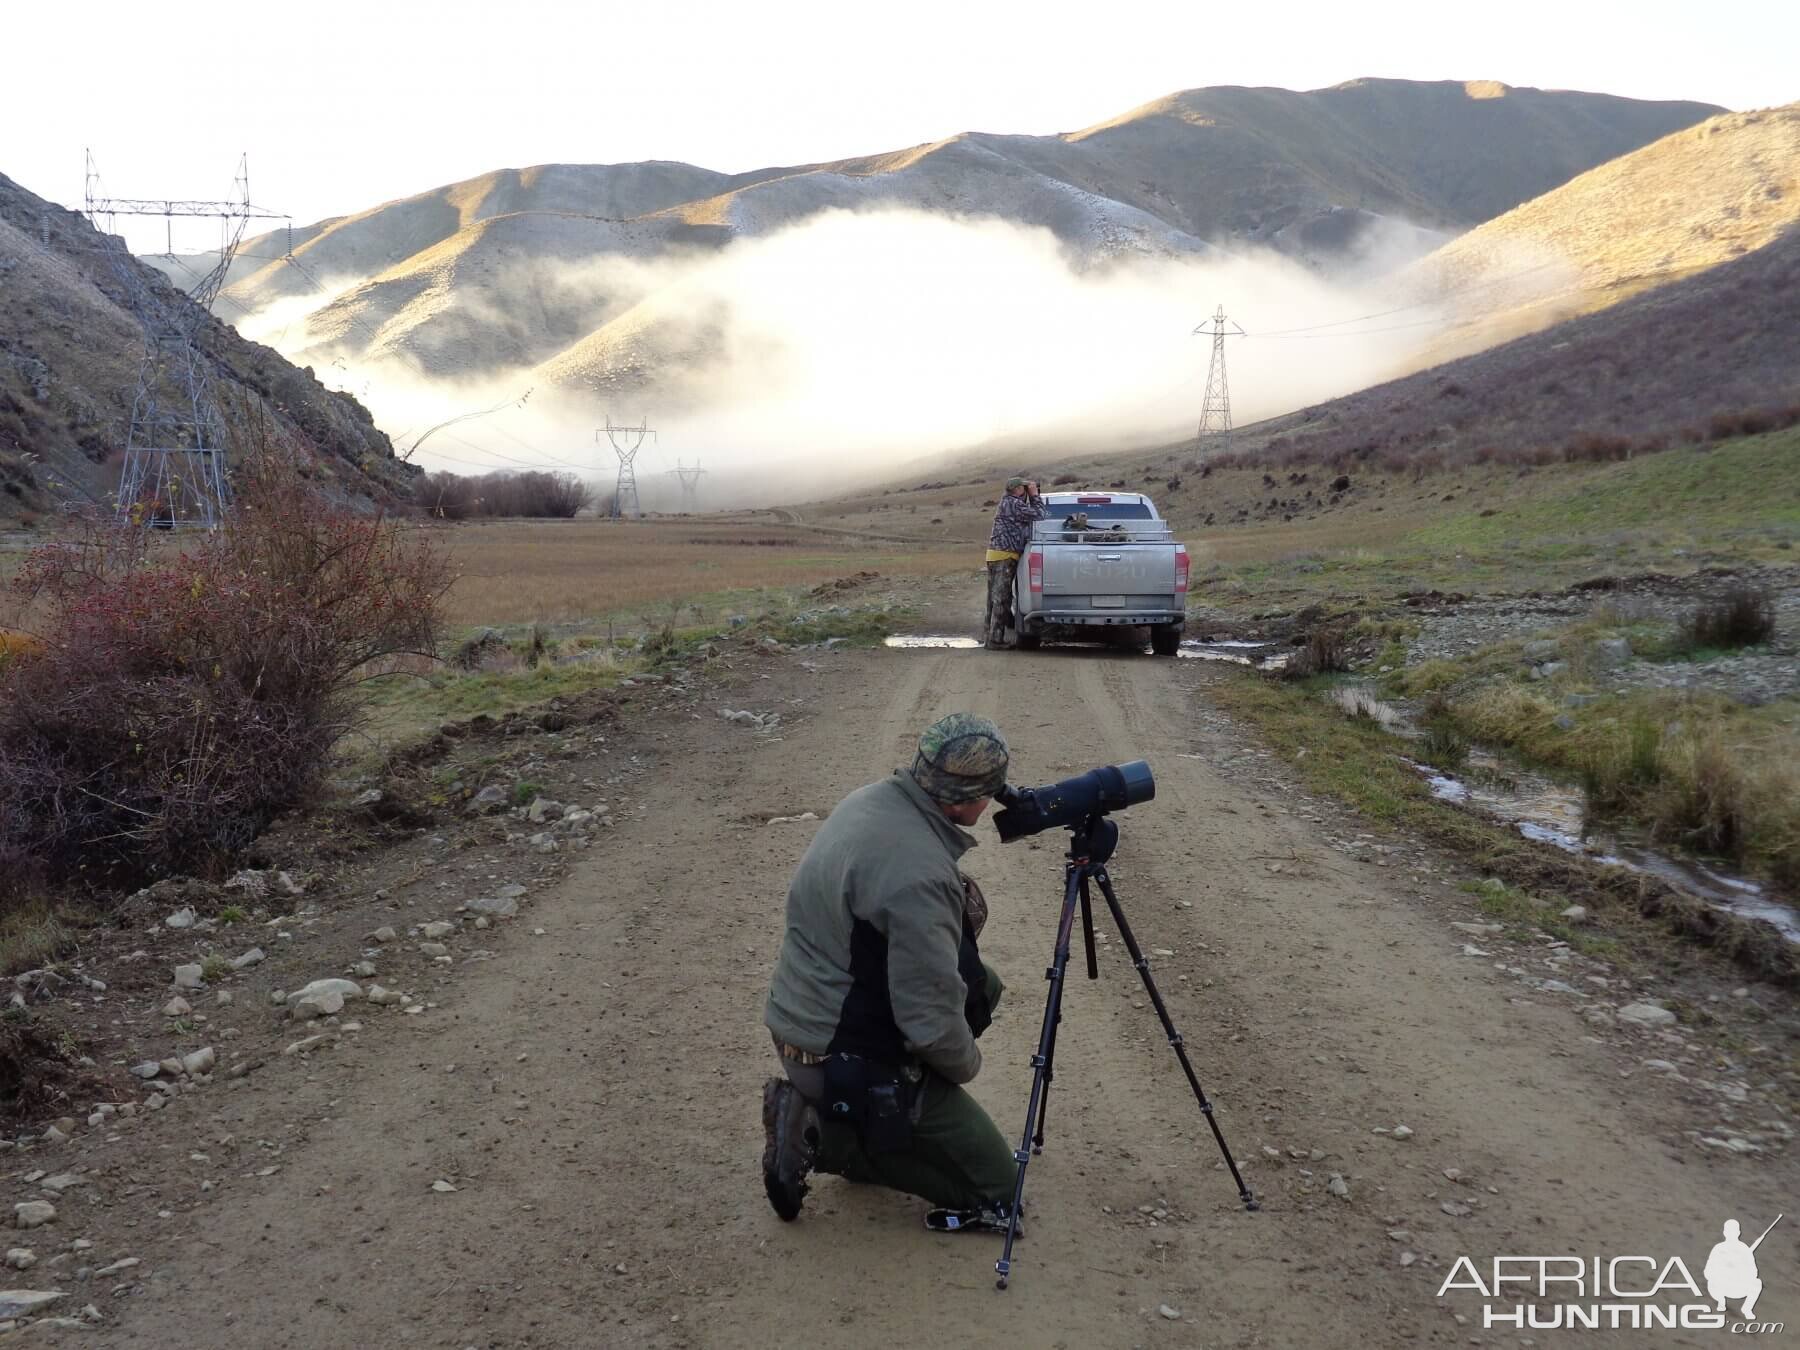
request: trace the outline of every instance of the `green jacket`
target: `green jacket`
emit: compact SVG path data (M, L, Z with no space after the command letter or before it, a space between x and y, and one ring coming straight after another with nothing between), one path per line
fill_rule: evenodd
M857 790L843 800L819 829L793 876L786 904L786 930L765 1009L765 1022L780 1040L814 1054L850 1053L892 1065L914 1056L952 1082L965 1083L977 1074L982 1060L964 1008L970 991L958 966L965 942L964 898L957 860L977 841L947 818L904 770Z

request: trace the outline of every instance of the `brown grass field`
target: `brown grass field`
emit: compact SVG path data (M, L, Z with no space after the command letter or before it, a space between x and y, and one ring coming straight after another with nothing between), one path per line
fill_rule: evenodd
M445 527L441 532L460 573L448 597L448 618L454 624L559 623L627 616L680 606L706 614L731 608L733 597L762 590L809 586L867 569L889 577L924 577L980 568L986 529L961 543L922 541L916 545L819 534L797 526L748 521L722 523L679 518L636 521L481 522Z

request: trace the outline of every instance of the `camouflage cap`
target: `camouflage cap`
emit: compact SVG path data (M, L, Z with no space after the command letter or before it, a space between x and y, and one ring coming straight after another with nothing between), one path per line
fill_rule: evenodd
M910 774L920 787L934 799L948 803L961 803L995 795L1005 784L1010 751L996 725L988 719L969 713L952 713L933 724L921 735Z
M1005 489L1009 491L1015 488L1027 486L1029 480L1022 476L1014 476L1007 479L1005 485Z

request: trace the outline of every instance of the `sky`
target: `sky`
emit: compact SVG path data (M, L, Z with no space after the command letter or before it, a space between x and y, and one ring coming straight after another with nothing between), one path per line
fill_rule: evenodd
M14 4L5 18L5 42L16 54L0 84L0 170L40 195L78 208L83 194L83 148L90 148L112 196L226 197L240 154L248 153L253 200L303 224L497 169L539 163L680 160L730 172L903 148L968 130L1041 134L1079 129L1180 89L1219 84L1320 88L1358 77L1474 80L1756 108L1800 99L1800 4L1790 0L1570 0L1469 4L1371 2L1217 6L1182 0L1063 7L1037 0L911 0L903 7L799 2L590 5L539 0L414 2L319 0L297 7L193 2L175 10L116 0L79 5ZM206 248L217 227L191 222L173 242L179 251ZM164 247L160 221L130 236L138 247Z

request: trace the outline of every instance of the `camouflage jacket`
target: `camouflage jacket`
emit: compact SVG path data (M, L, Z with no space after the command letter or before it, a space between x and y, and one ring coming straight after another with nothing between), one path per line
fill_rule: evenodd
M1031 523L1048 517L1050 511L1039 496L1013 496L1009 494L1002 497L998 504L988 546L991 550L1022 553L1031 536Z

